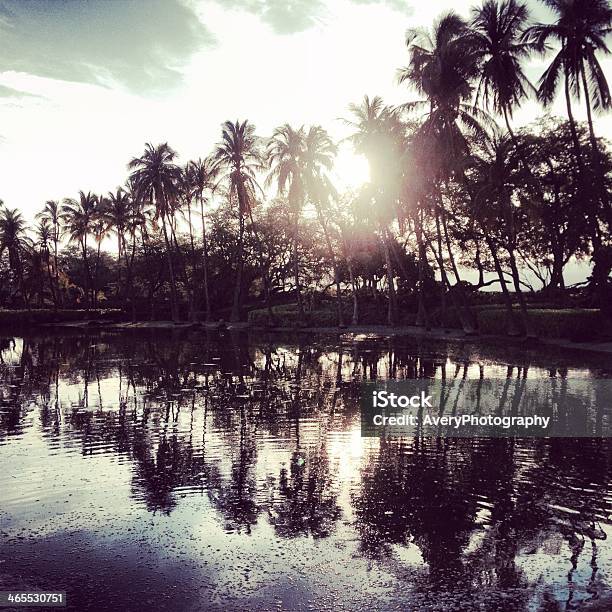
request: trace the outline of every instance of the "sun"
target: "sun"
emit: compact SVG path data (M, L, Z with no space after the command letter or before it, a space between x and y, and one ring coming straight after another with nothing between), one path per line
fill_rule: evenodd
M349 190L358 188L369 181L370 175L369 165L367 159L362 155L355 153L350 144L346 143L340 145L338 153L335 160L333 172L337 188Z

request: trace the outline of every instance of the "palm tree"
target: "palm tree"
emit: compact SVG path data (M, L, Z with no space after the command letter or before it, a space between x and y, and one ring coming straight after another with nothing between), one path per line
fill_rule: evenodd
M397 118L391 108L385 106L382 99L377 96L371 99L366 95L361 104L348 105L352 115L352 120L345 120L346 124L354 129L354 133L349 138L357 152L364 155L368 160L370 168L370 184L366 186L362 197L362 201L375 204L373 211L370 206L362 207L367 214L372 216L378 227L381 245L384 255L388 289L388 308L387 319L389 325L395 325L397 321L397 310L393 262L392 264L389 227L395 213L394 202L398 195L397 190L396 173L392 170L398 168L397 162L396 135L398 127Z
M219 170L210 157L189 162L186 169L186 173L191 192L197 203L199 202L202 227L202 235L203 259L202 263L203 273L203 289L205 305L206 321L210 321L211 317L211 308L209 292L209 278L208 245L206 230L205 206L213 195L216 189Z
M92 227L92 231L95 242L97 246L93 278L92 299L94 305L97 309L98 301L98 284L99 268L101 256L101 245L111 229L108 222L108 216L107 212L109 203L105 196L99 195L97 200Z
M428 189L416 197L416 209L414 213L419 249L419 271L426 263L426 252L423 225L428 190L434 197L434 210L445 219L446 213L440 193L440 186L453 176L463 172L464 163L470 152L467 136L472 135L483 138L487 135L483 126L493 123L490 117L471 103L473 92L473 83L479 73L480 56L466 22L450 11L436 21L431 32L418 29L409 31L406 40L410 56L408 67L399 70L399 82L409 82L415 90L425 96L424 100L404 104L401 108L409 112L425 109L421 122L413 137L413 150L428 173L422 180L429 183ZM458 312L464 312L462 324L467 333L475 332L475 319L464 294L453 252L449 247L448 254L456 282L451 296L457 295L460 302ZM423 304L422 285L420 281L418 324L426 325L426 311ZM442 223L449 246L446 224Z
M86 308L89 312L90 306L90 292L92 285L91 273L87 249L88 249L88 237L92 232L96 213L97 197L90 192L86 193L81 190L78 199L70 198L64 199L63 204L60 210L60 217L64 227L64 231L68 236L70 242L78 242L80 246L83 260L85 279L85 290Z
M472 8L471 41L477 60L480 64L475 104L482 100L486 109L491 109L502 115L514 146L518 144L510 123L513 112L534 88L524 73L521 62L529 57L536 49L536 45L523 37L530 16L526 5L516 0L486 0L481 6Z
M553 24L538 23L529 28L525 35L541 52L547 51L549 40L557 43L561 46L539 81L538 96L545 105L552 103L558 90L559 82L563 79L567 110L577 155L580 156L580 147L571 105L571 94L579 99L582 93L584 96L593 152L597 150L592 118L592 110L606 110L612 106L612 99L606 77L597 57L597 53L608 54L609 50L605 41L611 30L612 24L612 8L607 0L542 0L556 15L556 20Z
M103 213L108 229L116 234L117 240L117 295L121 294L121 259L125 249L125 235L129 222L132 204L130 196L122 187L118 187L114 192L109 192L106 198L106 205Z
M0 212L0 258L6 249L9 257L9 266L16 278L24 305L29 309L29 300L25 290L23 269L22 256L27 247L27 239L25 235L26 227L26 223L21 214L17 209L13 209L3 208Z
M328 216L330 212L326 205L330 198L337 195L335 190L327 173L333 168L337 147L333 142L326 131L320 126L315 125L310 127L304 138L304 184L307 197L316 209L319 222L322 227L329 257L332 264L336 287L337 321L339 326L343 326L342 297L340 287L340 275L339 266L332 242Z
M128 179L123 190L125 192L127 201L127 213L125 217L123 244L123 251L127 275L126 284L128 288L132 321L136 322L136 310L134 277L133 273L134 269L134 261L136 256L137 238L138 233L140 230L141 240L144 248L146 249L147 229L147 223L151 215L146 201L144 201L139 197L134 183Z
M61 231L61 222L60 205L58 201L54 200L47 200L43 209L37 216L42 220L47 220L51 227L52 233L52 238L54 250L54 263L55 285L54 295L57 301L61 301L61 297L59 287L58 249Z
M527 30L525 37L532 41L541 52L547 51L549 40L557 43L559 48L539 82L538 97L546 105L553 102L562 79L573 144L582 182L581 192L587 193L592 186L587 176L571 103L572 94L578 99L584 94L591 145L591 155L598 175L594 181L597 197L605 212L609 207L609 195L604 184L592 119L592 110L600 111L609 109L612 105L612 98L605 75L597 57L597 53L608 54L609 50L605 41L612 28L612 8L607 0L544 0L545 4L556 14L556 20L553 24L538 23ZM593 249L593 260L597 262L605 251L595 202L593 200L589 217ZM607 279L597 272L600 268L596 265L591 279L592 287L596 296L604 289Z
M155 219L161 219L169 271L171 290L171 315L174 322L179 320L177 288L173 263L173 251L169 238L168 225L172 226L177 198L177 187L181 172L180 168L175 164L176 152L166 143L155 146L147 142L143 155L132 159L128 165L128 169L132 170L130 177L140 200L150 202L155 206Z
M35 228L36 241L39 248L40 259L45 266L49 280L50 289L55 309L57 309L57 297L53 280L53 274L51 268L49 246L52 241L53 231L48 219L42 218L38 223Z
M236 258L236 280L233 299L231 318L234 322L240 320L241 307L242 279L244 263L243 245L244 241L244 224L245 216L250 216L254 198L255 190L258 186L255 177L255 173L263 168L263 160L254 126L246 120L242 122L226 121L222 127L222 137L213 154L214 167L222 174L220 180L225 181L227 185L230 203L236 198L238 203L239 237Z
M484 135L483 125L491 122L489 116L472 104L473 83L479 74L479 53L465 21L454 13L449 11L436 21L431 32L420 29L409 30L406 39L410 57L408 66L399 70L398 79L400 83L407 82L426 99L405 104L400 108L412 112L425 109L419 132L433 142L435 157L441 167L437 171L448 172L467 153L468 147L463 131Z
M276 179L278 193L282 195L287 193L290 212L293 216L293 258L294 278L299 319L303 322L304 312L300 288L298 247L299 235L299 220L304 202L305 193L304 176L305 135L304 128L294 129L286 123L274 130L273 134L268 144L267 157L270 170L266 183L270 184Z

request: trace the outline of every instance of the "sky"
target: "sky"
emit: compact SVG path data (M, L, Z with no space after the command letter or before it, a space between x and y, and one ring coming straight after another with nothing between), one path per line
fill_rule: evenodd
M405 85L397 85L396 70L407 63L406 29L417 26L430 27L435 18L450 8L467 17L473 2L458 0L111 0L99 2L74 0L0 0L0 197L7 206L19 208L31 220L46 200L77 196L78 190L106 193L125 182L127 161L143 152L145 142L168 142L180 155L180 162L207 155L219 138L222 121L249 118L263 137L285 122L297 125L322 124L336 140L348 135L340 117L348 117L348 104L378 94L390 105L418 97ZM340 186L356 186L367 178L367 163L343 145L335 176ZM543 110L530 101L515 113L515 126L537 119ZM550 21L552 16L540 2L527 2L536 20ZM546 59L534 58L528 66L528 74L535 82L546 64ZM597 117L595 130L602 135L611 133L612 117ZM556 100L551 113L564 115L564 101ZM585 116L580 104L575 103L575 115L580 119ZM612 60L604 60L604 70L612 76Z

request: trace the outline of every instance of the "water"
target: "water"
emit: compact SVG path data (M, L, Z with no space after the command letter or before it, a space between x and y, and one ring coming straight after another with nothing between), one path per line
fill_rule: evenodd
M380 439L360 437L359 393L361 380L413 377L612 377L612 358L604 355L399 339L392 340L360 336L291 338L156 332L149 334L76 334L0 338L0 589L66 590L70 610L347 610L369 608L380 610L565 610L604 604L612 591L612 445L609 439Z

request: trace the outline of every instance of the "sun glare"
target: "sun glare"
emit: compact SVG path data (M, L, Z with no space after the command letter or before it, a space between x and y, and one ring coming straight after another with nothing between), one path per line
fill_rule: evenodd
M338 188L351 189L357 189L365 183L369 181L369 165L367 159L362 155L355 153L350 146L345 146L340 148L334 164L334 172Z

